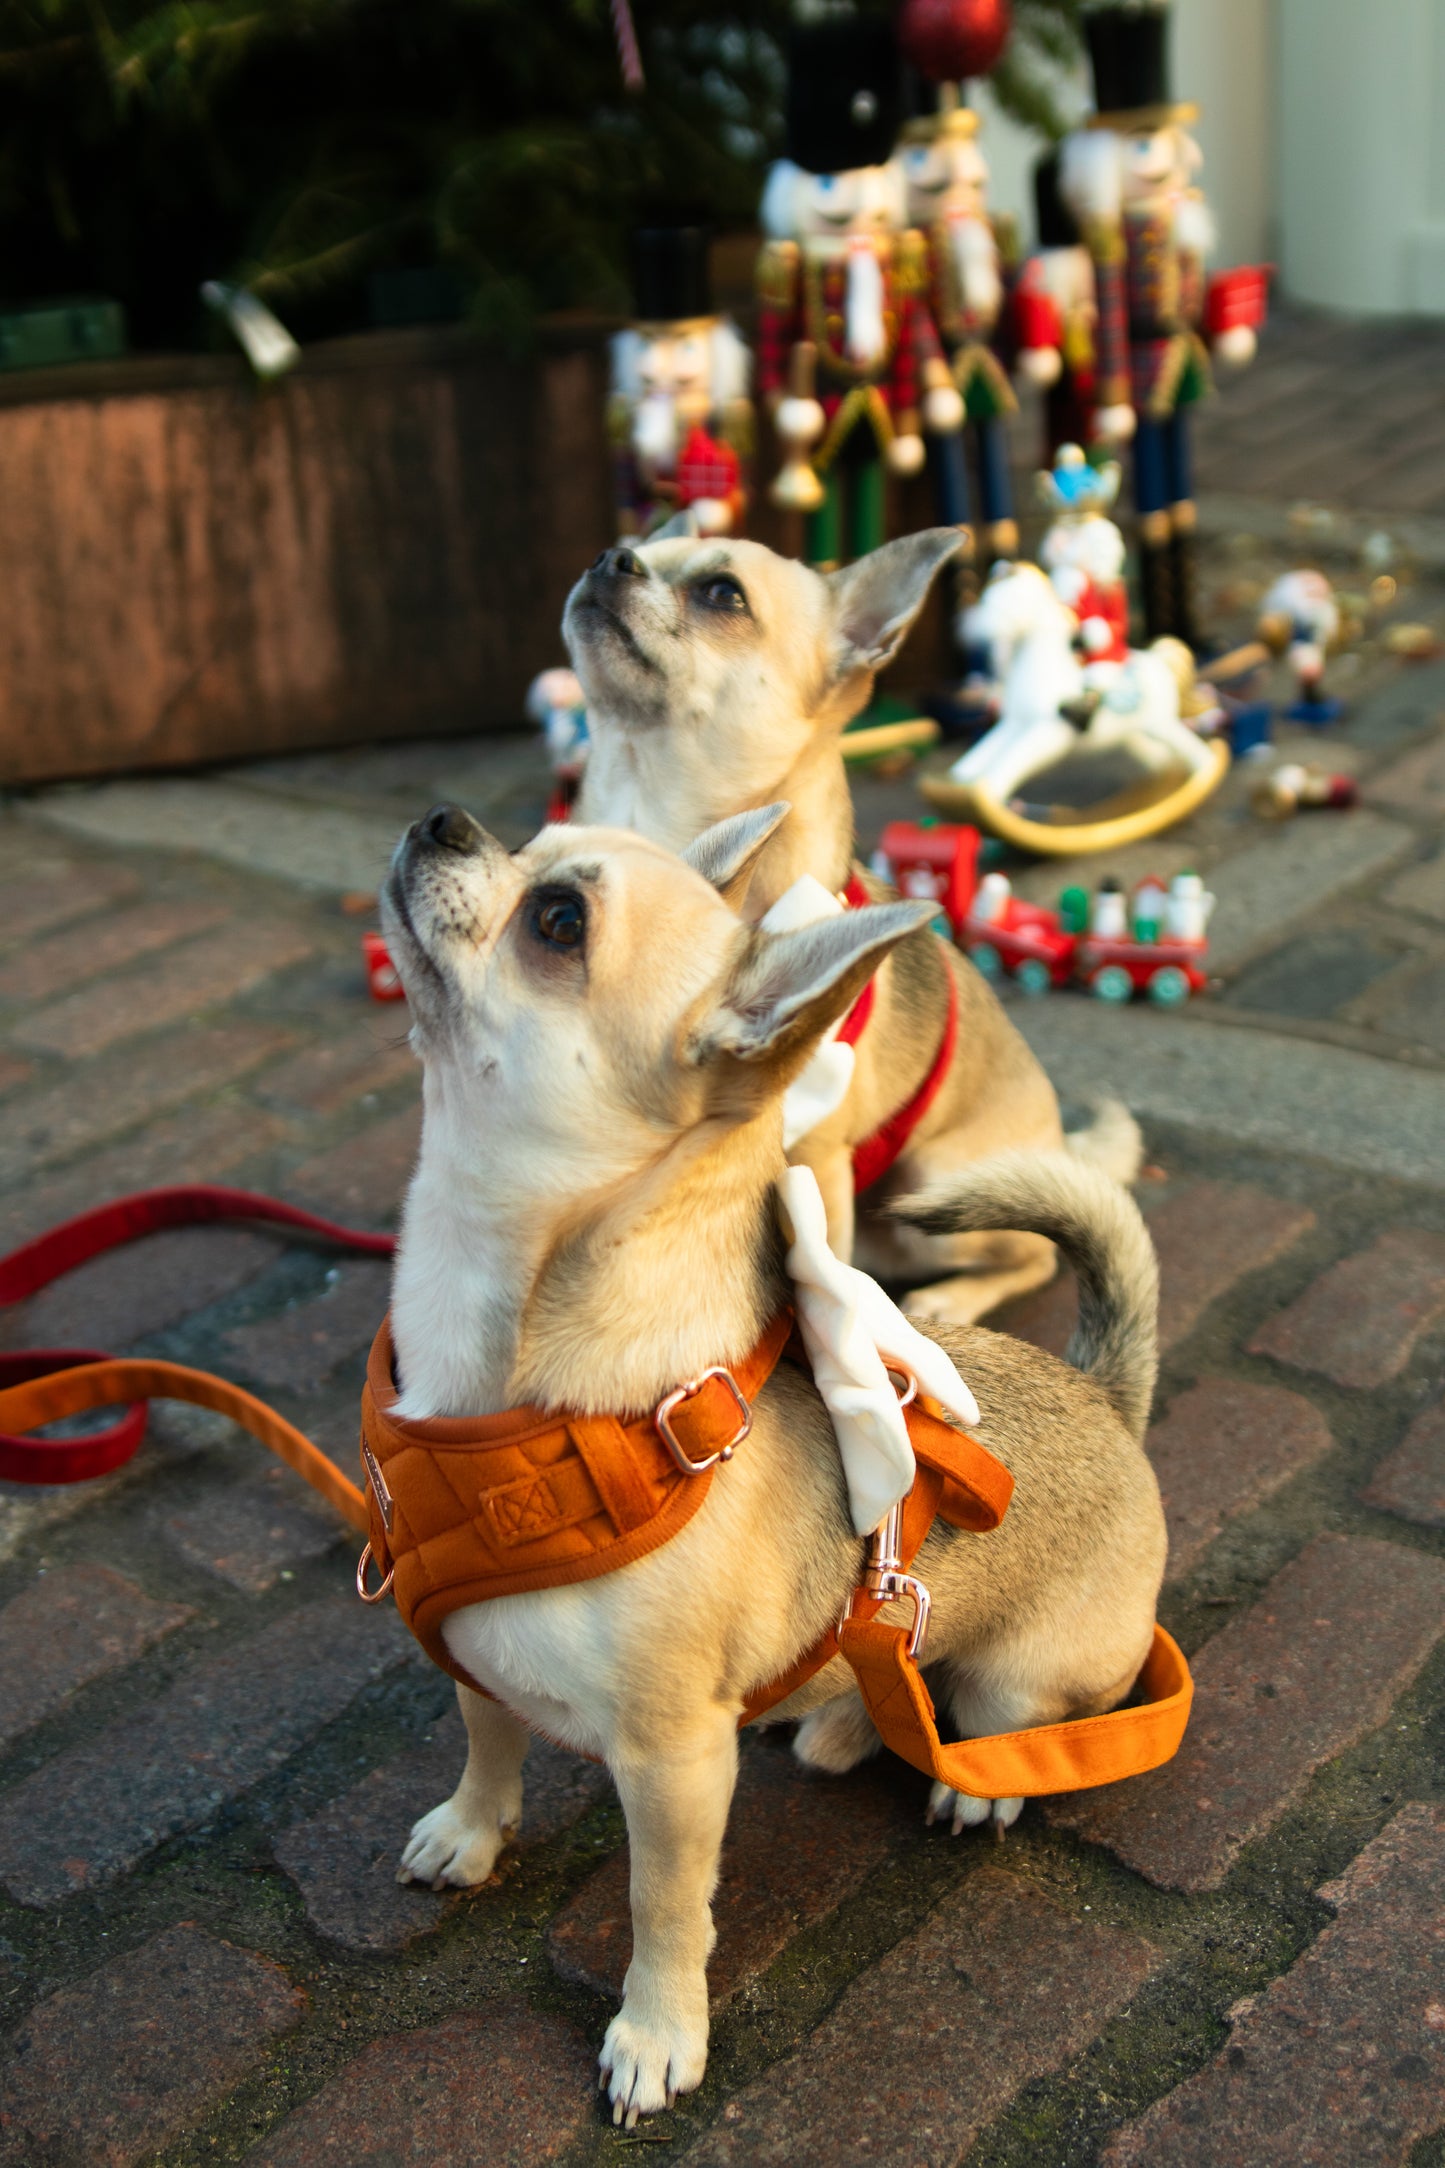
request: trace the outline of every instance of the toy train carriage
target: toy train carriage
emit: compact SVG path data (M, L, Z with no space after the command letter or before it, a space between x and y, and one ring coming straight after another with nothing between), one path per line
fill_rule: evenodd
M1010 975L1026 993L1040 995L1068 983L1074 974L1078 936L1064 927L1058 914L1008 894L998 900L981 892L982 912L975 910L964 921L959 941L972 962L990 980ZM983 885L984 891L1003 876L989 876Z
M874 871L894 885L904 897L936 900L950 937L961 942L967 914L972 904L977 884L977 862L982 839L978 829L926 820L916 823L899 820L886 824L873 863Z
M1128 1001L1137 991L1166 1006L1179 1005L1207 986L1207 975L1202 967L1207 949L1206 941L1146 941L1126 937L1113 939L1085 938L1077 943L1075 972L1097 998L1116 1003Z

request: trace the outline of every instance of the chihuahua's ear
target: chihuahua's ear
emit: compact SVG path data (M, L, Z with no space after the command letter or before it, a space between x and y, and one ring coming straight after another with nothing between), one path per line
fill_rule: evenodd
M709 882L730 906L740 901L760 852L791 810L789 803L781 802L739 814L708 828L681 854L685 862Z
M833 610L836 671L841 678L859 670L878 671L894 658L923 606L939 568L967 546L970 531L960 526L925 530L884 544L853 564L827 576Z
M789 933L771 935L756 929L746 945L718 1002L693 1033L690 1054L701 1065L721 1054L743 1062L786 1061L790 1067L805 1057L812 1044L852 1003L888 949L929 923L938 908L933 902L910 901L863 908L827 917Z

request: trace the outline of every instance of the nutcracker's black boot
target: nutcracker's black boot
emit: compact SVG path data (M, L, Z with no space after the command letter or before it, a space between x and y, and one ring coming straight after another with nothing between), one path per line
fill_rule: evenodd
M1194 508L1191 504L1187 509L1189 517L1186 523L1179 524L1176 509L1176 523L1172 525L1169 547L1172 594L1172 623L1166 628L1198 654L1204 647L1204 638L1198 621L1197 538L1193 517Z
M1168 539L1150 539L1141 535L1139 546L1139 574L1143 608L1146 645L1174 630L1174 584L1171 548Z

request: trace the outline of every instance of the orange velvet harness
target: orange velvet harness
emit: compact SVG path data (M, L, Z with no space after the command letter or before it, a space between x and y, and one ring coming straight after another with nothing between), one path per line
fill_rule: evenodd
M475 1691L478 1685L450 1655L441 1629L451 1612L492 1598L572 1584L618 1569L664 1544L691 1518L746 1432L742 1421L786 1351L806 1363L785 1310L735 1373L712 1372L664 1409L678 1449L667 1444L656 1411L626 1419L519 1408L483 1418L411 1421L397 1417L390 1326L385 1321L373 1344L362 1405L362 1448L370 1522L370 1553L409 1628L435 1663ZM1142 1675L1146 1705L998 1737L944 1744L906 1630L881 1619L882 1600L860 1588L847 1615L785 1673L748 1696L744 1723L778 1705L840 1652L848 1659L882 1740L901 1757L959 1790L985 1797L1027 1796L1102 1783L1155 1766L1178 1749L1193 1691L1182 1654L1158 1626ZM911 1565L936 1518L981 1534L1000 1524L1014 1483L1003 1464L919 1399L904 1409L918 1472L902 1512L899 1556Z

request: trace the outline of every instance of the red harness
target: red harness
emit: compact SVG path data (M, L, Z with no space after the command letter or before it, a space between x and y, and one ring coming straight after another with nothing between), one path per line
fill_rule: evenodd
M915 1093L869 1137L853 1149L854 1194L861 1194L882 1178L900 1157L938 1095L950 1067L957 1044L959 1017L958 983L953 971L945 966L949 1007L935 1060ZM839 1042L855 1047L869 1020L874 1006L876 981L870 979L836 1034ZM873 902L856 871L841 894L848 909L859 909Z

